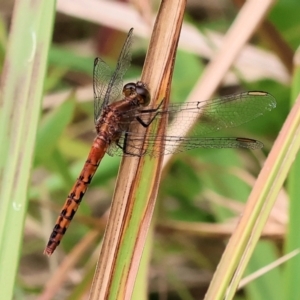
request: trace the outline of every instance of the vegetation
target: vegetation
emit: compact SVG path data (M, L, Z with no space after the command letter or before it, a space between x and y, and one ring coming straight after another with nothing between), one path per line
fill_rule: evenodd
M12 12L0 6L3 13L0 19L0 67L2 75L0 134L0 266L4 263L7 268L0 268L0 287L7 286L4 299L28 299L32 297L43 299L82 299L89 291L106 223L121 158L105 156L63 241L50 259L43 255L43 250L61 207L85 161L95 135L94 124L92 74L94 57L99 56L114 68L117 59L128 30L133 26L135 35L132 64L125 77L124 82L139 80L149 41L151 30L146 30L149 15L156 16L157 8L122 3L99 1L74 15L72 8L80 3L72 4L67 1L58 5L56 15L52 6L41 5L39 14L31 10L31 17L36 14L39 24L34 24L31 33L36 33L35 45L48 63L47 71L36 61L32 69L22 78L12 75L16 79L15 86L26 89L21 93L7 92L7 65L17 69L25 55L30 59L32 40L21 30L31 19L20 21L21 11L25 16L26 1L15 19L14 28L10 27ZM151 235L144 254L152 259L149 267L145 258L138 276L133 298L166 299L203 299L229 239L245 207L259 173L275 141L297 98L299 90L299 3L295 0L277 2L268 10L259 2L266 15L262 23L253 34L249 44L246 39L239 56L234 58L229 71L224 67L229 59L224 48L218 53L223 42L230 47L229 35L235 20L245 18L244 26L238 29L234 42L244 39L248 26L259 12L249 7L247 19L242 13L247 9L230 2L213 5L207 0L188 3L173 75L170 102L183 102L190 99L206 100L207 91L202 93L201 80L206 81L207 90L214 84L214 97L254 90L268 92L276 98L277 108L242 126L218 132L217 136L248 137L264 142L263 150L201 149L185 152L169 157L162 174ZM266 204L258 218L266 219L273 200L277 199L244 275L249 275L299 248L299 163L296 159L291 170L290 166L298 148L298 118L295 107L294 117L287 125L286 138L277 150L269 179L261 182L261 194ZM300 260L297 256L248 283L235 295L235 299L297 299L299 294L298 276ZM9 176L20 173L22 187L18 189L19 180L10 181ZM29 45L16 45L15 54L11 52L13 39ZM16 118L8 119L11 103L17 113ZM215 55L219 62L212 73L210 62ZM148 273L148 289L139 280ZM52 43L47 47L51 39L52 26L54 26ZM16 152L7 151L15 144ZM12 266L10 276L5 272ZM136 15L139 21L132 18L131 14ZM44 94L40 110L39 101ZM26 159L17 153L27 154ZM221 83L213 82L220 77ZM17 138L9 143L11 137Z

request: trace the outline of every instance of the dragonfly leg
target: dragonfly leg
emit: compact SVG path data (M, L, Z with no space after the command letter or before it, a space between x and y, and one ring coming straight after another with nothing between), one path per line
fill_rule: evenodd
M122 150L125 155L132 156L142 157L143 156L146 154L146 150L145 149L144 153L138 154L136 152L134 153L127 150L128 146L127 148L128 143L127 145L128 139L128 133L125 133L124 136L124 141L122 146L119 142L120 141L117 141L115 142L117 146L121 149L122 149Z
M141 110L138 112L143 113L147 113L156 112L156 113L148 122L144 122L139 116L135 118L143 127L147 127L153 122L156 117L158 113L157 111L158 111L165 99L163 99L159 105L158 106L158 107L150 109L145 110Z

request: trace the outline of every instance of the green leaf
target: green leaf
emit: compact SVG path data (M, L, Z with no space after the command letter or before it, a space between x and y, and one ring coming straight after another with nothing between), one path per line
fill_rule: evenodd
M37 137L35 152L36 156L36 162L39 164L43 162L47 161L52 154L57 145L62 133L65 129L72 119L74 112L75 106L75 102L73 96L71 97L54 110L49 113L44 119L41 123L38 130Z

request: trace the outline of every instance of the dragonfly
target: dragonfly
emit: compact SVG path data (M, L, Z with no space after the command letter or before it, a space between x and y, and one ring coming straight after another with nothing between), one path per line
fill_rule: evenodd
M276 107L276 102L273 96L266 92L254 91L232 95L206 101L172 104L165 108L160 105L155 108L148 108L151 96L147 85L140 81L123 85L123 77L130 65L133 28L129 32L121 51L114 72L100 57L94 60L93 80L94 100L94 120L97 134L93 142L87 159L79 176L71 190L58 217L43 254L51 256L59 244L72 220L105 153L111 155L140 156L145 155L156 156L175 153L196 148L237 148L258 149L263 147L262 143L254 139L238 137L205 137L205 135L226 128L234 127L260 116ZM197 128L188 137L163 135L163 136L150 135L146 137L138 133L138 126L147 127L151 125L155 126L160 119L167 116L175 126L184 127L193 116L201 114ZM161 143L164 148L156 147L157 143ZM143 150L141 150L141 141L143 141ZM123 98L119 99L122 90Z

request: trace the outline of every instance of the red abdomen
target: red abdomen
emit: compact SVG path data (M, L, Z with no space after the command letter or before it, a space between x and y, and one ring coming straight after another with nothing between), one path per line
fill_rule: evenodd
M49 256L54 252L56 248L59 244L69 225L78 208L81 201L103 157L109 145L108 141L102 136L98 135L95 139L87 159L81 172L69 194L62 209L54 227L46 247L43 253Z

